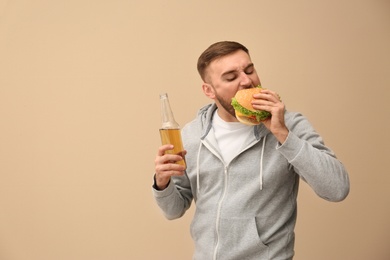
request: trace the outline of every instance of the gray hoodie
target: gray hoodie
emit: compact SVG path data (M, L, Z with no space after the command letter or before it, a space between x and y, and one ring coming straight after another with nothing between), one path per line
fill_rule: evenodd
M342 201L349 193L349 180L347 172L341 162L337 160L333 152L325 146L322 139L315 131L305 117L297 113L285 112L285 122L290 131L286 141L281 145L263 124L253 127L253 137L244 144L241 152L226 166L223 160L215 140L211 123L216 106L212 104L201 109L196 119L186 125L182 130L183 145L187 151L186 159L187 167L186 174L181 177L174 177L166 189L162 191L153 190L156 201L168 219L174 219L182 216L194 200L196 205L196 210L191 226L191 234L195 244L195 250L193 259L200 260L217 259L221 260L268 259L292 259L294 252L294 230L297 214L297 199L299 179L305 180L319 196L329 201Z

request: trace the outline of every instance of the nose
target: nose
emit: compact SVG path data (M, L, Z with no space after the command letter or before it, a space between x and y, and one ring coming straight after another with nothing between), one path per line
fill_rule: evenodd
M253 83L250 77L245 72L241 72L240 77L240 87L246 89L244 88L249 88L254 87L253 84Z

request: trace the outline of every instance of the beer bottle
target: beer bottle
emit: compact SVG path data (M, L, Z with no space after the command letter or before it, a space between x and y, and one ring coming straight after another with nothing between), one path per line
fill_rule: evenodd
M169 150L165 153L176 154L180 155L184 158L183 152L184 150L181 137L180 126L175 120L173 114L169 101L167 92L160 95L161 111L162 123L162 127L159 129L160 133L161 141L163 145L167 144L171 144L174 146L172 150ZM186 166L185 161L181 160L176 162L177 163Z

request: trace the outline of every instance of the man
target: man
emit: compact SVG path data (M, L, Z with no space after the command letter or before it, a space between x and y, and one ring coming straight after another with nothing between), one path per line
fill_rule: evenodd
M259 125L249 126L239 123L230 102L238 90L255 87L261 83L250 57L248 49L240 43L224 41L215 43L203 52L198 61L198 70L203 81L202 89L205 95L215 102L200 109L197 117L183 128L182 132L187 168L173 162L183 159L178 155L165 154L166 150L173 149L171 145L161 146L155 159L155 179L153 190L156 201L168 219L174 219L182 216L194 200L196 204L196 211L191 226L191 234L195 244L194 259L200 260L215 259L227 260L258 259L292 259L294 254L294 229L297 215L297 198L299 179L306 181L319 196L330 201L342 201L349 193L349 178L344 166L336 158L333 152L325 146L320 136L315 131L305 117L298 113L288 112L276 92L266 89L254 95L252 104L254 109L269 111L272 116Z

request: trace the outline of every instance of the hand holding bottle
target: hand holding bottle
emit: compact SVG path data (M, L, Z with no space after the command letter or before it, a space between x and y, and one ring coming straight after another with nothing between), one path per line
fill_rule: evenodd
M157 155L155 159L155 171L156 185L159 190L165 189L169 183L171 176L180 176L184 174L185 169L185 165L179 164L175 162L184 161L184 157L187 151L183 150L181 155L167 153L167 151L172 150L174 147L170 144L166 145L162 145L158 150Z
M160 95L162 123L162 127L159 129L162 145L159 149L155 160L156 184L157 188L161 190L166 188L169 183L171 176L178 176L183 175L186 168L185 157L186 152L184 149L181 137L180 128L179 124L175 120L169 102L168 95L165 93Z

